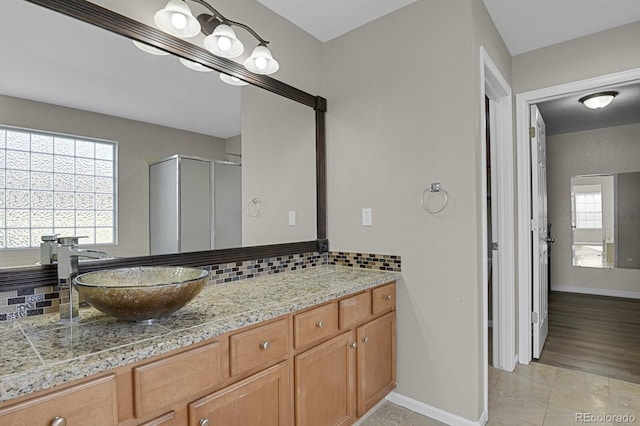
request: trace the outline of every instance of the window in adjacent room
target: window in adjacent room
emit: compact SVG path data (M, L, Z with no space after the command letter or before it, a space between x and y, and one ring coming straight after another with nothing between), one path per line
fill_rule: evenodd
M602 192L575 192L576 216L576 228L581 229L602 229Z
M64 236L87 236L79 241L83 244L116 244L116 157L117 147L115 142L15 128L0 125L0 249L19 249L39 246L42 235L57 234Z

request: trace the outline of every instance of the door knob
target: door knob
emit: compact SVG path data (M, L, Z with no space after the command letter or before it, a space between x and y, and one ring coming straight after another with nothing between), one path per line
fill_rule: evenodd
M554 243L555 241L555 239L551 237L547 237L546 240L547 243Z

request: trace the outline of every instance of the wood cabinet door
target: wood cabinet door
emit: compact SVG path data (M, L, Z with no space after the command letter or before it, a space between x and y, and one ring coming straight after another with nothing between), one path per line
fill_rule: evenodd
M355 419L355 369L356 353L354 337L354 333L350 331L336 337L295 357L295 408L296 426L326 426L351 424Z
M46 394L0 410L0 425L7 426L49 426L57 417L59 422L64 421L67 426L81 425L112 426L117 424L116 384L114 375L110 375Z
M395 312L391 312L358 328L357 337L358 346L357 353L357 375L358 379L357 400L357 411L359 417L363 415L385 397L396 385L395 318Z
M289 426L291 418L290 403L289 370L287 362L283 362L239 382L189 404L189 426L200 426L207 418L210 426Z

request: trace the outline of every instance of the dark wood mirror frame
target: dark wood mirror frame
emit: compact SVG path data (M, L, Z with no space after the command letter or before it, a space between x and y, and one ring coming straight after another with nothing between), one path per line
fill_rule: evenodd
M317 217L317 239L309 241L175 254L121 258L81 265L81 273L97 269L148 265L170 265L199 266L219 264L255 259L291 255L301 253L315 252L324 253L328 251L328 244L326 228L326 156L325 123L326 99L312 95L268 76L251 73L239 64L228 59L215 56L204 49L110 10L84 0L25 0L30 2L135 40L145 43L186 59L198 62L215 70L244 80L255 86L259 87L307 106L315 110L316 138L316 195ZM57 279L56 264L6 268L0 270L0 291L7 291L52 285Z

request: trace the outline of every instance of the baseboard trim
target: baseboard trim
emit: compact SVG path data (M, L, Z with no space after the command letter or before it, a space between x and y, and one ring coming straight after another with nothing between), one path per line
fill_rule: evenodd
M395 392L391 392L386 398L388 401L406 408L410 410L444 423L448 425L463 426L484 426L487 420L487 413L483 411L480 417L477 421L473 421L413 399Z
M587 288L567 286L552 286L551 289L553 291L585 294L625 298L640 299L640 292L609 289L601 289Z
M383 399L379 402L368 411L353 424L353 426L359 426L369 417L381 406L385 403L386 399Z

